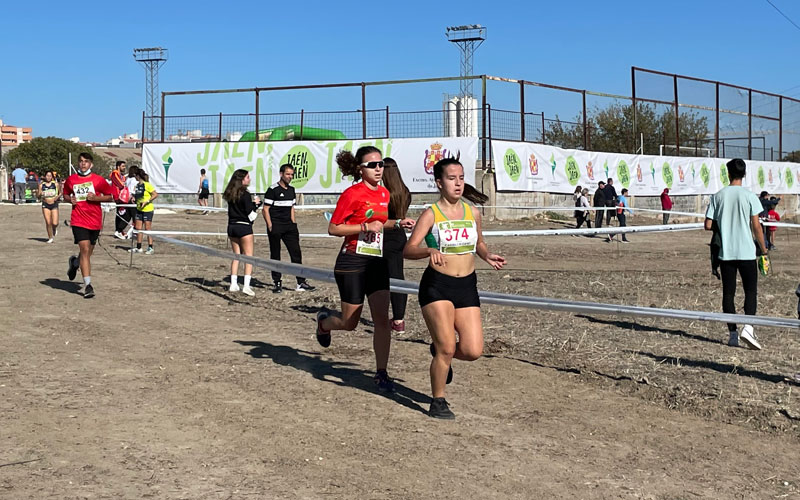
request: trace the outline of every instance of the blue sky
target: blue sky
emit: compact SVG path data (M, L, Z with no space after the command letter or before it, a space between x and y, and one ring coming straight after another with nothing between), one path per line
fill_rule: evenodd
M631 65L729 82L800 97L800 70L794 59L800 46L800 32L764 0L643 2L639 1L531 1L519 2L296 2L80 2L76 4L48 1L44 3L4 2L2 9L4 49L0 67L0 119L13 125L33 126L35 136L79 137L100 142L123 133L140 131L145 99L144 71L132 58L132 48L158 46L169 48L170 58L161 71L161 91L453 76L459 73L458 50L444 39L445 26L478 23L488 27L488 39L476 54L475 72L629 95ZM327 93L287 93L262 102L261 112L280 111L357 109L361 102L356 91L342 91ZM442 92L457 93L457 84L422 86L370 94L368 108L440 109ZM167 113L193 114L252 111L251 95L213 98L187 98L168 102ZM553 98L544 93L528 97L527 110L553 109ZM489 98L494 108L511 108L515 103L514 94L503 89ZM772 0L785 13L800 25L800 1ZM564 104L560 95L556 111L571 118L577 109L575 103Z

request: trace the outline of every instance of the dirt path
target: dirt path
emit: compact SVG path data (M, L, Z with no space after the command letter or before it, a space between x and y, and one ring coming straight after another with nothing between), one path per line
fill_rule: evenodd
M65 227L54 245L43 244L40 212L32 208L0 206L2 218L0 305L4 325L0 340L0 498L479 498L797 498L800 485L797 385L784 377L798 366L800 346L795 332L763 329L764 351L757 353L723 346L724 326L634 321L628 318L586 317L484 306L488 355L474 363L455 363L455 379L447 394L458 420L441 423L423 414L429 404L428 349L416 299L409 300L408 332L394 341L390 371L399 384L395 397L375 394L369 321L353 333L335 334L331 349L321 349L312 336L317 307L337 305L335 286L321 283L317 292L274 295L261 286L270 279L259 271L255 300L225 291L228 262L157 244L155 256L137 256L130 270L124 246L105 236L95 253L93 279L98 297L83 300L65 277L66 258L74 249ZM511 262L508 272L479 271L481 289L592 301L601 282L603 301L716 310L720 300L719 283L707 275L705 234L635 235L631 244L620 248L587 238L522 239L495 243ZM794 237L775 256L776 275L761 282L759 313L791 316L800 260ZM225 226L222 216L157 215L156 229L216 230ZM304 258L308 264L330 268L337 248L334 240L303 240ZM325 222L317 215L301 219L301 231L320 232ZM423 264L410 263L407 277L418 280ZM204 237L203 244L224 247L225 240ZM257 245L257 255L266 256L266 242Z

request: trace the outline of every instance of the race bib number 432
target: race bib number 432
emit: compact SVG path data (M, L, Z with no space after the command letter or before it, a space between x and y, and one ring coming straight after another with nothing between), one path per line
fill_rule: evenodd
M86 201L87 197L89 193L95 194L94 186L92 182L85 182L87 183L77 184L73 186L73 190L75 197L78 202Z
M382 229L378 232L366 231L361 231L359 234L356 250L356 254L371 256L382 257L383 232Z

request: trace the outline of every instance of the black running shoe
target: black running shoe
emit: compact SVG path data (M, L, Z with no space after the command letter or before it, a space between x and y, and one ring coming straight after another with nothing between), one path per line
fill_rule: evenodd
M73 255L69 257L68 263L68 267L67 276L70 281L75 279L77 272L79 268L79 261L78 257Z
M91 284L87 284L84 289L84 293L83 295L85 299L89 299L94 297L95 293L93 288Z
M317 314L316 318L317 322L316 337L319 344L323 347L329 347L331 343L331 335L330 331L325 331L321 326L321 321L329 315L328 311L320 310Z
M450 366L448 372L446 380L446 384L450 384L452 382L453 378L453 371L452 366ZM436 353L436 351L434 343L430 343L430 352L432 357L435 357Z
M378 391L382 393L391 393L395 391L394 383L385 370L379 370L376 374L374 378L374 382Z
M451 420L455 419L455 415L449 408L449 406L445 398L433 398L430 408L428 413L430 417L441 419Z
M278 281L274 283L272 291L274 293L282 293L282 282L280 281Z

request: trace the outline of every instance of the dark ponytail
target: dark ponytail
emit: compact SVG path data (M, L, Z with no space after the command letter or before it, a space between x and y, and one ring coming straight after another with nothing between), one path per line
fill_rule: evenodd
M368 154L375 153L382 154L381 150L373 146L361 146L356 152L355 156L349 151L340 151L336 157L336 161L343 176L352 176L355 182L361 179L361 170L360 166L363 161L364 156Z
M464 183L462 198L464 198L473 203L483 205L489 200L489 197L468 183ZM433 169L434 175L434 179L441 180L443 176L444 169L450 165L458 165L464 168L462 164L456 158L446 158L439 161L435 164Z

